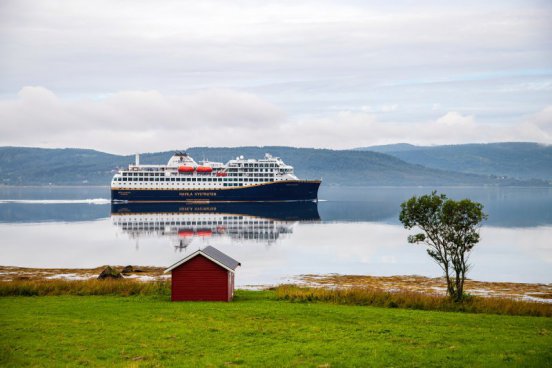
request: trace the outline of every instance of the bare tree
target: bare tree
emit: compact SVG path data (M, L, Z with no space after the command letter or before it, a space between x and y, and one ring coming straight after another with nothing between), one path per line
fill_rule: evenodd
M438 194L434 190L431 195L415 196L401 204L401 212L399 218L405 228L410 229L417 227L423 232L408 236L409 243L424 243L427 247L427 252L440 267L443 271L447 282L447 294L456 301L461 301L464 296L464 283L466 275L470 268L469 261L469 253L480 240L479 231L482 221L488 217L483 211L483 205L468 199L457 201L449 199L443 194Z

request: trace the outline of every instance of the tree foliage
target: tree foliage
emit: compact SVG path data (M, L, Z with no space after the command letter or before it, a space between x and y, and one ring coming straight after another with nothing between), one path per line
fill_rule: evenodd
M483 211L483 205L468 199L464 199L457 201L447 198L445 194L438 194L434 191L431 195L415 196L402 203L399 219L407 229L418 228L423 232L408 236L409 243L421 243L427 245L427 252L440 267L443 271L447 282L447 292L455 301L461 301L464 294L463 288L466 275L470 268L468 261L470 252L480 240L479 231L482 221L488 217Z

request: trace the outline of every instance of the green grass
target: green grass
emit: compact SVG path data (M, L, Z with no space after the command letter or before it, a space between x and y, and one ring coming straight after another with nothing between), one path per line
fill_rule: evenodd
M239 291L233 303L172 303L164 296L74 296L0 297L0 366L95 366L194 367L259 366L366 367L370 366L423 367L464 367L468 366L491 367L525 366L538 367L552 366L552 318L508 316L338 305L327 303L295 303L277 300L274 292L253 292Z

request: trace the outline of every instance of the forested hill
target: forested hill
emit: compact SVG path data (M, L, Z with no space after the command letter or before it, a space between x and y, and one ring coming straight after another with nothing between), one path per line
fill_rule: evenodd
M417 164L436 169L488 175L488 174L523 179L537 178L552 181L552 145L544 145L535 143L511 142L504 143L451 145L439 146L416 146L402 143L382 146L364 147L356 150L379 152L388 154L413 164Z
M129 157L120 156L87 149L52 149L17 147L0 147L0 183L7 185L45 185L52 184L57 185L68 184L72 185L81 184L95 184L108 185L116 167L126 165L130 162Z
M429 186L452 185L545 185L543 181L521 181L484 175L477 175L432 169L408 163L391 155L368 151L338 151L323 149L293 148L287 147L253 147L219 148L196 147L186 150L197 161L204 159L225 162L240 155L250 158L261 158L267 153L280 157L287 163L295 167L296 174L301 178L322 178L325 185L380 185L403 186L416 185ZM109 185L112 176L118 167L125 167L134 160L134 155L122 156L84 149L53 149L10 147L0 147L0 173L1 183L5 185ZM174 151L141 154L141 163L165 164Z

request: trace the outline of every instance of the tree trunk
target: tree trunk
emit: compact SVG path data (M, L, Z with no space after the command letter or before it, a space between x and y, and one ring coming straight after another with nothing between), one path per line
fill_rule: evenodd
M462 291L463 288L462 283L462 278L461 274L462 274L461 270L456 270L455 275L455 299L456 303L461 301L463 296Z
M445 274L447 285L447 292L450 297L454 297L454 287L449 274L449 270L448 266L445 266Z

